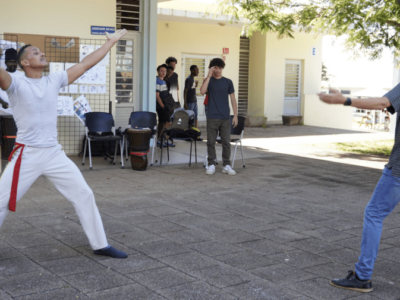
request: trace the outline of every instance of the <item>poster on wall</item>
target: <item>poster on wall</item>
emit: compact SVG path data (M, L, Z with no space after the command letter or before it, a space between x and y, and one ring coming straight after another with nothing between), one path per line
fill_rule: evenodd
M74 84L70 84L72 85L69 85L69 93L72 94L77 94L78 92L78 85Z
M64 63L56 62L50 62L49 66L49 70L50 74L57 72L65 70L64 69Z
M59 93L68 93L68 86L64 86L66 87L61 87L59 91Z
M88 93L88 86L86 85L80 85L79 88L79 93L84 94Z
M98 88L98 93L101 94L106 94L107 88L106 90L106 85L99 85Z
M58 96L57 103L57 115L60 116L73 116L74 114L73 98L72 97L64 96Z
M94 52L94 45L89 45L81 44L80 47L80 61L81 61L87 56L93 52Z
M85 125L85 114L92 111L89 104L87 100L84 95L82 95L76 99L73 104L74 112L75 114L81 122Z

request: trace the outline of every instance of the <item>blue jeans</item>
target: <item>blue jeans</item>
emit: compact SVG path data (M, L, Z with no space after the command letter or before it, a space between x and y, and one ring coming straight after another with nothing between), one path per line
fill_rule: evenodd
M385 167L382 175L376 187L372 197L365 210L361 247L361 253L359 257L359 261L355 266L356 272L358 277L363 280L371 279L372 274L375 261L377 257L380 241L383 223L383 221L392 211L400 201L400 177L391 176L392 170Z
M189 110L190 110L194 111L195 115L195 120L199 119L198 118L198 109L197 102L193 102L195 103L187 103Z

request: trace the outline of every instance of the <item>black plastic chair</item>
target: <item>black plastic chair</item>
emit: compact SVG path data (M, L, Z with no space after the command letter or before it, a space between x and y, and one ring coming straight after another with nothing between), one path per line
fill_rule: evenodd
M197 165L197 147L196 140L197 139L188 137L182 138L183 137L178 137L175 135L173 130L164 129L164 130L161 136L161 147L160 165L162 165L162 157L164 140L165 138L167 141L167 150L168 162L169 160L169 146L168 141L166 138L166 134L167 135L172 139L175 141L175 140L179 140L186 141L190 142L190 152L189 163L189 167L191 167L192 149L193 142L194 142L195 150L195 162Z
M242 163L244 168L245 166L244 156L243 153L242 140L244 132L245 122L245 117L241 116L238 116L238 123L236 127L233 127L232 123L233 119L233 115L230 116L231 131L231 135L237 135L240 137L238 138L231 138L230 141L231 143L235 143L235 147L234 154L232 162L232 169L234 166L235 159L238 143L240 143L240 147L242 156ZM203 166L207 168L208 162L208 152L206 149L206 153L205 160Z
M151 166L153 166L154 159L157 155L157 117L156 113L144 111L138 111L136 112L132 112L129 119L129 125L133 128L150 128L152 131L153 146L152 149L152 159ZM128 150L127 136L128 135L124 134L124 142L125 146L126 160L128 160L129 153ZM157 159L155 162L157 163Z
M92 169L91 148L91 141L104 142L115 142L115 149L114 158L112 162L114 165L116 161L117 149L117 145L119 144L121 152L121 162L122 168L124 168L123 155L123 137L115 135L115 127L114 120L111 114L103 112L92 112L85 114L85 128L86 142L84 148L83 161L82 166L85 162L86 150L88 144L89 151L90 169ZM103 135L101 136L93 135L93 133L112 133L109 135Z

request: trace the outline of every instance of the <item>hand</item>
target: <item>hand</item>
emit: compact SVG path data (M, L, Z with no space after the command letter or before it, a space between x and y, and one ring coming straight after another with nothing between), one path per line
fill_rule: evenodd
M214 69L215 71L215 66L210 68L207 76L210 77L214 76L213 75Z
M127 30L125 29L120 29L115 32L111 34L110 35L107 31L106 34L107 40L113 42L113 44L114 44L124 36L127 32Z
M184 107L185 110L189 110L188 105L185 104Z
M232 124L234 128L238 125L238 117L236 116L235 115L232 121Z
M338 90L330 89L328 90L332 93L330 94L326 94L322 93L316 94L318 95L320 100L328 104L341 104L343 105L347 98L342 95Z

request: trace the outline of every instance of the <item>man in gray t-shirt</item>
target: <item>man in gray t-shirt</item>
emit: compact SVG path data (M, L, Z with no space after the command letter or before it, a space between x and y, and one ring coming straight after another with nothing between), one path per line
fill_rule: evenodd
M319 94L319 98L324 102L330 104L341 104L347 106L352 106L361 109L372 109L381 110L387 108L390 113L398 113L396 125L395 142L388 164L384 168L382 176L378 183L370 201L366 207L364 215L364 223L362 235L361 250L358 263L355 264L355 271L349 271L346 277L339 279L334 279L330 281L331 285L342 288L364 292L368 292L372 291L372 285L371 278L375 261L377 257L382 229L383 221L393 210L400 201L400 100L400 84L383 96L379 98L357 99L346 98L339 92L335 90L331 90L332 94Z
M234 115L232 124L235 128L238 123L238 114L236 98L235 97L233 84L231 80L222 76L222 72L225 66L223 59L215 58L210 62L208 75L206 79L204 80L200 91L203 96L207 91L209 99L208 102L207 127L207 138L208 166L205 174L211 175L215 173L215 158L216 160L215 144L218 133L221 139L223 150L222 156L223 160L223 168L222 172L229 175L236 175L236 172L230 167L230 151L231 153L230 136L231 127L230 120L230 115L229 98L230 98Z

